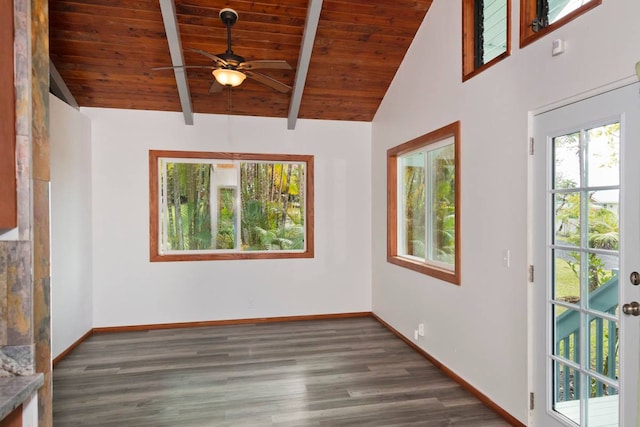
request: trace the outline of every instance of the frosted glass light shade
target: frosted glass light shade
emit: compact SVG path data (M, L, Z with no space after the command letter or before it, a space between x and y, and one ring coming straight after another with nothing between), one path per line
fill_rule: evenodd
M234 87L239 85L246 79L246 75L241 72L234 70L221 68L213 70L212 74L218 82L220 84L224 86L230 86Z

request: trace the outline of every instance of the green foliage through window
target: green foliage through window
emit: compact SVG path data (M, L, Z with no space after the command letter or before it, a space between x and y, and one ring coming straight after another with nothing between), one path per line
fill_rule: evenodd
M397 251L401 254L424 259L430 262L451 266L455 265L455 167L454 144L451 140L441 144L425 147L415 152L400 156L399 161L401 166L399 179L402 184L402 196L403 216L399 218L401 227L400 246Z
M163 193L166 209L163 209L164 219L166 226L166 243L168 249L178 249L195 250L212 248L212 234L209 189L212 165L208 164L178 163L172 163L166 162L163 176L163 180L166 185L166 192Z

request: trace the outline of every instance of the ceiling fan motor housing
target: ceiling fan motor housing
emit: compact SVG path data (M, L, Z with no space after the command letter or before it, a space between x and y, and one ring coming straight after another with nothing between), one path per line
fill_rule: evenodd
M225 61L234 68L238 66L241 63L245 62L245 59L242 57L233 53L226 52L226 53L217 54L216 56L217 56ZM229 67L224 67L227 68L231 68Z

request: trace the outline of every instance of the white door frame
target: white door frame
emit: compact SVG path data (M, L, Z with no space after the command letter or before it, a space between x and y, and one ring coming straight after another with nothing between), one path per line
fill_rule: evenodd
M565 98L529 111L528 115L527 148L529 152L527 167L527 266L534 265L535 231L535 193L534 181L536 177L535 156L531 155L534 148L533 142L534 130L534 120L536 116L557 109L637 83L639 77L633 76L569 97ZM546 405L545 396L536 396L534 400L535 380L534 375L535 339L533 327L534 321L534 285L529 281L527 291L527 314L528 376L528 388L529 392L528 407L528 425L534 427L545 427L535 424L533 405ZM538 271L538 277L545 278L546 272ZM638 414L638 427L640 427L640 403L639 401ZM627 278L622 278L621 283L627 284ZM629 301L620 301L621 305Z

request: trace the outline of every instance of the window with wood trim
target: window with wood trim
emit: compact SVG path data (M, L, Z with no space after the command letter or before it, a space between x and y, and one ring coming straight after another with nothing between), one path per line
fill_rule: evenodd
M387 242L388 262L459 285L460 281L460 223L459 219L460 205L460 122L456 122L442 128L387 150L387 179L388 209Z
M523 47L527 45L571 21L591 9L601 4L603 0L521 0L520 35L520 46Z
M468 79L510 55L510 13L511 5L510 0L463 0L463 81Z
M285 258L313 258L313 155L287 155L162 151L151 150L149 156L150 182L150 261L223 260Z

